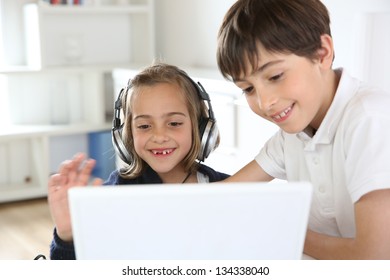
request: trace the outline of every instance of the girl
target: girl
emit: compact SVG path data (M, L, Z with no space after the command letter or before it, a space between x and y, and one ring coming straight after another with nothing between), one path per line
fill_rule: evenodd
M146 184L163 183L203 183L220 181L227 178L227 174L218 172L200 163L219 145L219 135L208 95L200 84L196 84L185 72L174 66L159 63L145 69L129 81L128 87L122 90L115 104L115 115L113 127L113 143L118 155L125 162L124 167L113 172L109 177L107 181L103 183L101 179L96 179L90 184L90 174L96 162L92 159L85 160L84 154L78 154L71 160L63 162L58 173L51 176L48 185L48 200L51 213L55 224L54 235L50 250L50 259L75 259L72 232L68 205L67 190L72 187L92 184L97 186L102 184L107 185ZM125 122L123 124L120 118L122 109Z

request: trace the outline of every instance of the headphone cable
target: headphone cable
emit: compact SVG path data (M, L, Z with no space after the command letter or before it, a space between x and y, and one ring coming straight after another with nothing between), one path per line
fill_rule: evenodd
M190 176L192 173L191 171L190 171L182 182L182 184L184 184Z

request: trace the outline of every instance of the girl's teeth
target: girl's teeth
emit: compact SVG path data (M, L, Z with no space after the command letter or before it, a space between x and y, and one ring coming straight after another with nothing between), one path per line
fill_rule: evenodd
M169 150L165 150L163 151L153 151L153 154L158 155L159 154L166 155L170 153L170 151Z

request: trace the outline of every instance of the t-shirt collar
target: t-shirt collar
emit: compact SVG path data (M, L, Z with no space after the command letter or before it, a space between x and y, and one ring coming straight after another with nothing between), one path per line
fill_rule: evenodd
M305 149L314 150L316 144L330 144L333 140L338 126L341 119L343 115L344 110L350 100L356 93L359 86L359 81L353 78L348 74L346 70L342 68L335 69L335 71L341 72L341 77L333 100L320 126L316 132L311 128L307 128L301 132L296 135L301 141L305 142L306 146Z

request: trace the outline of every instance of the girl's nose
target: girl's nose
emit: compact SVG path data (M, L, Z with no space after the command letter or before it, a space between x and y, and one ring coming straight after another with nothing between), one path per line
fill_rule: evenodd
M163 128L155 128L153 132L152 141L156 142L157 143L162 143L168 140L169 139L167 135L166 130Z

